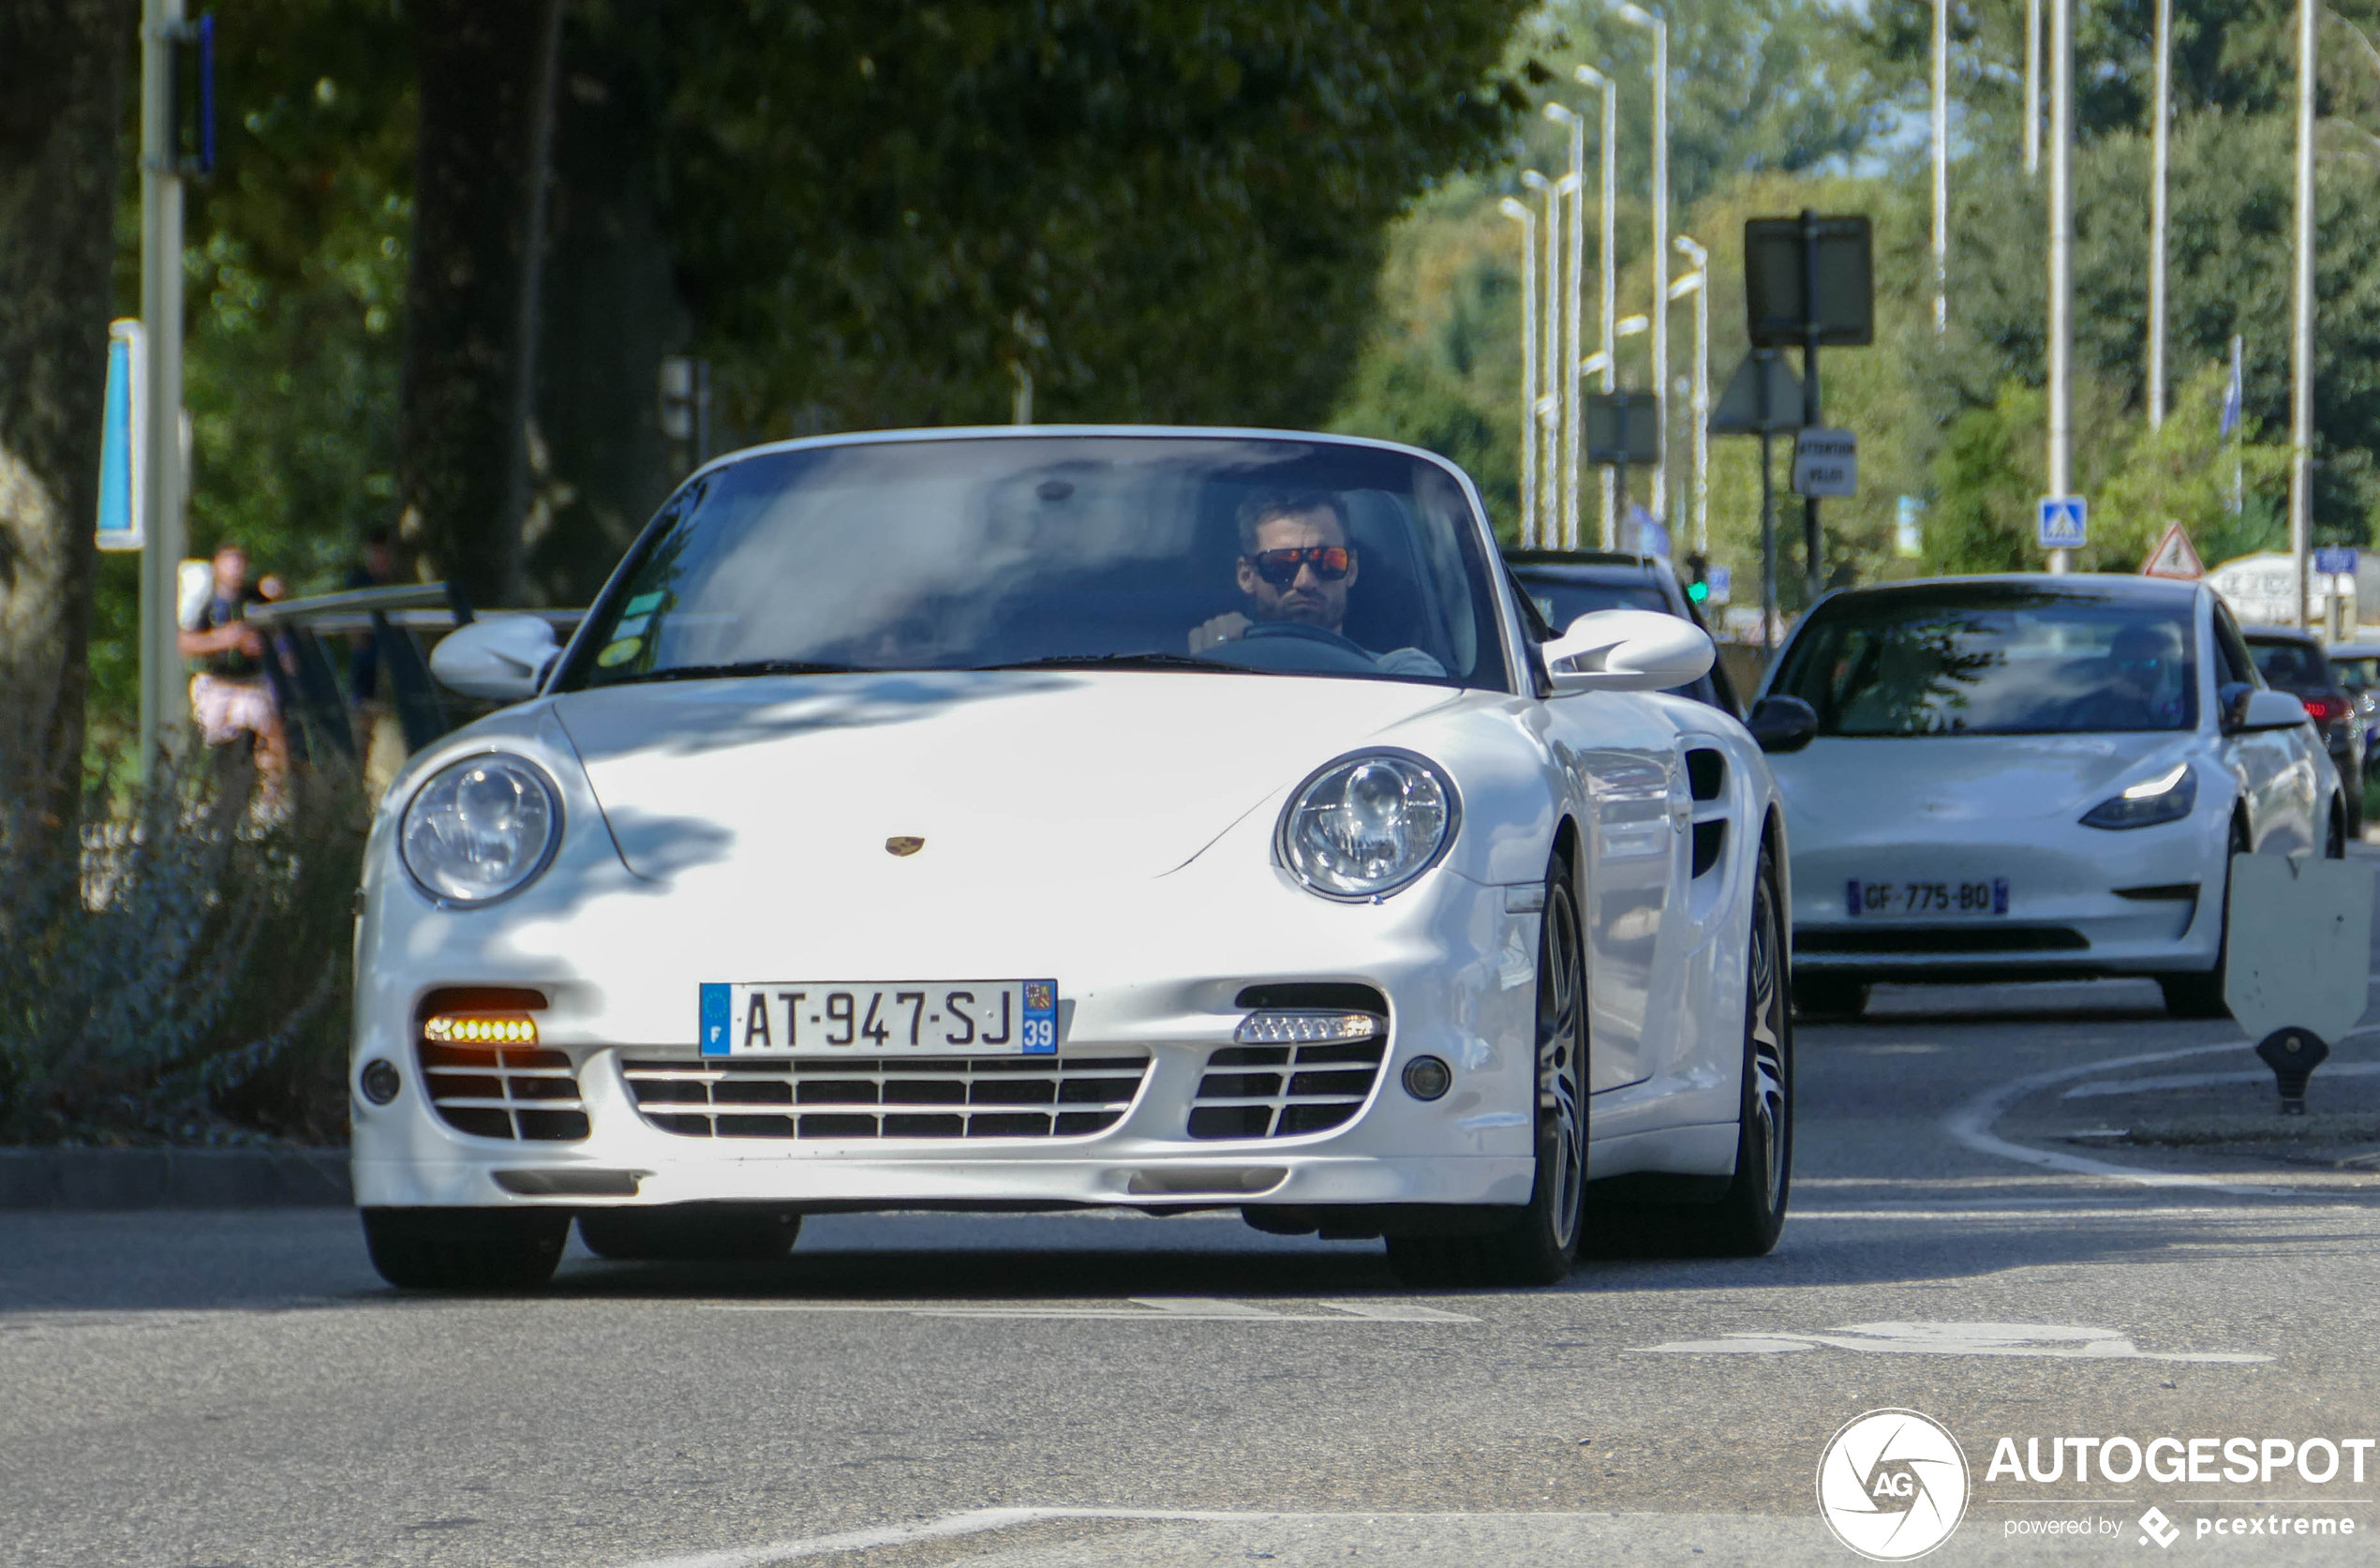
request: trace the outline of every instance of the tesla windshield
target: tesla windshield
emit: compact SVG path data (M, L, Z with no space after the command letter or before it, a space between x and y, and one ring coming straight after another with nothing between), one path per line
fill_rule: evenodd
M760 454L698 477L671 500L592 614L559 689L746 674L1087 666L1227 670L1507 687L1489 572L1465 490L1445 468L1404 453L1308 440L1054 435L855 442Z
M2195 724L2195 677L2186 605L2153 605L2110 594L1978 585L1941 590L1917 590L1846 594L1822 607L1790 647L1772 690L1803 698L1818 712L1822 736L1899 737L2175 730Z

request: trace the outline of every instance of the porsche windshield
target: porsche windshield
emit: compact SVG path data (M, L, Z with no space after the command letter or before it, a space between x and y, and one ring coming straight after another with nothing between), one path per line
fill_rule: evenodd
M1227 670L1508 687L1488 572L1464 488L1440 466L1402 453L1296 439L1058 435L855 442L756 455L698 477L670 501L591 615L558 689L745 674L1084 666Z
M2154 731L2190 728L2195 724L2196 682L2186 605L2165 605L2078 590L2045 591L1997 585L1846 594L1822 606L1789 650L1771 690L1800 697L1817 709L1822 736L1888 737Z

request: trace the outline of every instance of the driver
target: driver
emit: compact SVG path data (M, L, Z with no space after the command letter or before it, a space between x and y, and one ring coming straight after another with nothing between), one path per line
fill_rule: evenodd
M2111 640L2105 666L2105 685L2077 700L2068 721L2076 728L2124 730L2170 727L2180 721L2180 702L2164 678L2175 654L2172 638L2159 626L2134 624L2120 629Z
M1443 679L1446 671L1436 659L1414 647L1374 655L1346 638L1343 628L1351 591L1359 575L1357 550L1351 545L1343 500L1333 491L1258 493L1242 505L1237 516L1242 553L1236 564L1236 583L1247 601L1247 613L1227 612L1197 626L1190 635L1188 650L1195 654L1272 625L1312 627L1370 658L1385 673Z

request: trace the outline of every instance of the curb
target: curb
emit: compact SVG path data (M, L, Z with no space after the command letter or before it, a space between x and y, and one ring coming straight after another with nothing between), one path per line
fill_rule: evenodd
M0 1149L0 1210L63 1210L223 1209L348 1206L353 1202L347 1149L270 1148L232 1149L26 1147Z

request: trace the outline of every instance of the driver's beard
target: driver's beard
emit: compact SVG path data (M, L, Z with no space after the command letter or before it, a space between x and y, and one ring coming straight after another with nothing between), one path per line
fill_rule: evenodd
M1272 605L1273 614L1264 619L1304 624L1333 632L1339 629L1338 620L1332 616L1332 607L1329 600L1318 595L1294 597L1285 594Z

